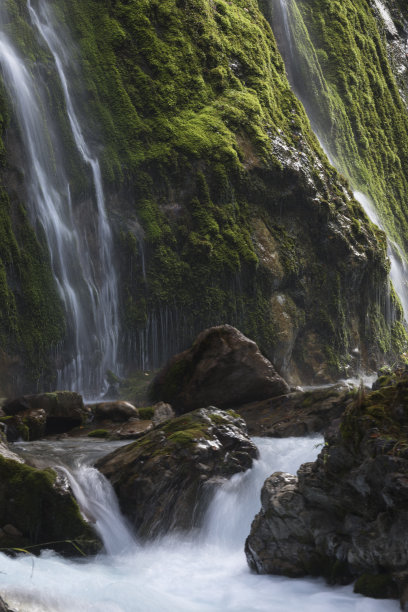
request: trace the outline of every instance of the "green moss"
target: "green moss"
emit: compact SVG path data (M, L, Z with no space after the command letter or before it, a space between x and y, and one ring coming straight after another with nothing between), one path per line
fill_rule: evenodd
M64 550L65 541L83 538L95 541L96 539L92 531L82 518L77 503L71 496L61 495L55 489L56 473L51 470L40 470L0 456L0 524L13 523L33 545L49 542L62 542L60 548ZM70 554L75 554L71 545L65 547Z
M408 237L408 218L401 204L408 198L408 182L404 172L408 159L408 117L387 57L385 46L371 7L365 0L347 0L334 6L325 0L298 0L289 6L295 57L297 68L293 76L296 86L317 128L319 137L342 173L349 178L354 188L363 192L373 199L383 223L392 237L407 253ZM265 5L266 15L269 8Z
M211 414L210 417L211 421L216 425L222 425L227 423L227 422L226 418L221 415L217 414Z
M138 408L139 414L140 419L145 420L150 420L153 418L154 414L154 408L151 406L143 406L145 407L140 407Z
M87 433L88 437L97 438L104 438L109 437L110 433L108 430L102 429L97 429Z
M379 599L394 598L398 598L398 590L397 586L393 580L391 575L387 574L369 575L371 574L362 574L356 581L354 585L354 592L369 597Z

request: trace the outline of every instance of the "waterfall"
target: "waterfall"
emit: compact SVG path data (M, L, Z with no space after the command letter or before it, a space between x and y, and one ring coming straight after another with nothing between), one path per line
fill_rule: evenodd
M70 92L64 66L69 60L68 50L62 48L56 32L52 27L50 15L43 2L40 17L29 1L28 6L32 20L53 56L65 101L69 123L79 156L91 175L94 193L87 216L89 221L85 224L71 195L70 181L64 168L64 147L39 79L35 79L26 62L18 53L4 31L4 11L0 11L0 63L6 88L11 99L25 149L28 205L33 224L41 227L47 239L52 266L58 289L66 311L67 327L67 342L64 350L72 355L67 366L65 363L59 372L58 387L78 390L90 396L101 394L107 369L117 370L117 355L119 331L116 276L112 260L113 240L105 209L101 173L98 160L92 156L85 140Z
M120 555L103 554L91 559L78 561L63 559L54 553L46 552L34 560L25 554L13 559L0 553L1 575L0 593L14 609L26 612L47 612L54 609L60 612L156 612L255 612L288 612L299 609L305 612L397 612L398 602L369 599L353 594L352 586L334 587L326 585L323 580L309 579L291 579L279 576L259 576L249 571L243 550L251 521L260 506L260 488L265 477L278 470L294 472L302 462L313 460L319 451L320 438L288 438L284 439L255 439L261 455L252 470L235 476L219 489L209 509L202 529L189 535L175 534L151 543L133 545ZM28 450L38 445L38 452L43 458L45 441L20 444ZM72 440L57 442L61 455L65 444L72 452ZM85 496L94 496L94 487L90 486ZM94 474L83 472L85 479ZM105 500L105 505L110 507L111 501Z
M57 468L64 473L68 480L72 490L84 515L91 523L102 540L106 551L110 555L123 554L135 545L135 539L121 514L116 496L108 480L95 468L85 465L81 465L71 470L61 466Z

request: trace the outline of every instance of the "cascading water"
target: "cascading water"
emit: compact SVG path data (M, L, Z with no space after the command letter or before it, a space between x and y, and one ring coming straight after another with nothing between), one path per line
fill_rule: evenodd
M234 477L220 488L208 510L202 529L187 536L175 535L145 545L129 540L128 550L119 555L100 554L97 558L79 562L63 559L50 551L33 560L26 555L13 559L0 554L1 581L0 594L18 612L157 612L272 612L287 612L301 608L305 612L397 612L397 602L367 599L352 593L352 587L329 587L321 580L297 580L280 577L254 575L249 571L243 550L245 537L249 533L250 523L259 507L259 490L266 476L277 470L295 472L300 463L312 460L316 456L321 438L289 438L285 439L256 439L261 457L252 470ZM73 452L72 441L51 442L53 457L66 454L68 447ZM81 478L85 478L86 498L94 496L94 473L84 470ZM102 526L101 535L110 539L118 519L116 511L112 511L111 525L107 531ZM45 442L19 445L29 451L37 446L40 457L45 458ZM97 518L101 504L85 499L89 512ZM88 446L93 443L108 451L107 443L86 441ZM112 499L105 498L106 511L111 509ZM90 449L90 454L95 458L95 450ZM84 453L83 443L80 453Z
M12 102L23 142L26 156L28 203L34 225L40 224L48 243L52 267L67 316L67 335L72 361L61 369L58 386L81 391L88 395L99 395L103 388L106 369L116 370L119 329L118 316L116 277L112 261L112 237L104 206L104 197L99 163L91 154L85 141L70 93L64 67L69 57L67 50L57 53L57 35L52 28L50 14L43 2L40 18L29 1L28 6L33 22L53 55L65 101L70 126L79 155L91 172L94 189L94 200L88 213L89 227L84 227L71 196L70 182L64 169L63 146L54 123L39 81L35 79L25 62L19 55L5 33L5 10L0 11L0 63L5 84Z
M295 0L263 0L265 13L275 34L284 61L287 74L292 88L302 103L308 115L312 127L319 141L331 164L341 172L350 177L350 182L353 183L352 174L347 166L347 160L358 154L357 151L353 151L350 143L342 145L348 150L337 150L340 145L325 130L321 123L322 112L327 114L327 123L330 124L329 115L332 110L327 106L326 95L321 95L325 87L323 75L318 61L314 58L305 57L305 52L315 55L307 30L301 19ZM391 264L390 276L395 290L401 302L406 322L408 321L408 288L405 258L397 244L390 239L386 228L382 222L371 199L356 189L354 196L362 206L370 220L383 230L387 234L388 242L388 254ZM297 19L296 32L301 41L294 35L294 23ZM317 107L321 111L320 115L316 111Z

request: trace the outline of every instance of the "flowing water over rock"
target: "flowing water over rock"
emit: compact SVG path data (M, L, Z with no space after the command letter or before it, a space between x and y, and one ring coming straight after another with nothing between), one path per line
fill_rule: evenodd
M41 2L37 13L29 1L28 6L33 23L53 56L64 98L70 126L77 151L92 181L94 193L89 204L87 228L71 195L70 181L64 168L64 146L53 119L46 93L29 68L29 63L22 58L4 32L4 11L0 11L0 64L22 137L26 157L28 202L33 223L45 234L49 248L52 267L67 316L67 348L71 355L71 362L61 368L58 387L82 391L89 396L99 394L103 388L106 369L117 369L117 351L119 331L116 278L112 258L112 236L105 210L101 173L98 161L91 153L84 137L65 73L70 60L68 50L63 47L61 38L53 27L51 14L46 3Z
M243 551L244 541L255 513L260 507L259 496L261 484L267 475L278 469L295 472L300 463L311 460L316 456L321 438L256 439L262 457L252 470L234 477L218 491L209 509L202 529L187 536L172 536L144 545L132 541L127 552L111 555L103 554L94 559L79 561L65 560L52 553L45 553L34 559L25 554L13 560L0 554L1 582L0 593L11 603L17 612L89 612L200 612L219 611L244 612L284 612L301 609L305 612L388 612L399 609L396 602L371 600L353 594L351 587L328 587L320 580L297 580L252 574L248 569ZM89 452L81 447L81 442L64 441L52 444L52 457L65 455L69 444L69 456L74 453L73 444L78 446L77 452L92 459L112 449L104 443L86 442ZM37 445L38 451L44 460L46 443L24 444L27 450Z

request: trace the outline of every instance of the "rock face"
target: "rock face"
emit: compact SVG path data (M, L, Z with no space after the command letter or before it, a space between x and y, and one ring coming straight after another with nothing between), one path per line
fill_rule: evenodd
M386 381L390 384L366 395L360 394L346 411L340 426L327 435L325 445L316 462L302 465L296 476L277 472L266 480L261 494L262 508L253 523L246 545L246 553L250 567L261 573L271 573L291 576L322 575L334 582L345 583L357 579L355 590L364 594L379 597L405 597L404 592L408 584L408 527L406 510L408 495L408 372L401 372Z
M302 436L323 431L329 426L332 421L340 417L352 400L353 393L347 385L339 384L334 386L304 392L298 391L274 398L252 403L236 408L237 411L247 423L248 431L251 436L286 437L291 436Z
M31 547L34 552L44 548L51 548L63 553L74 556L78 555L78 549L86 553L94 553L100 548L101 544L88 524L81 515L78 506L69 489L65 480L51 469L41 470L25 464L22 458L12 452L4 441L0 441L0 525L1 531L0 548Z
M247 435L244 421L235 414L210 407L171 420L134 443L119 449L98 462L96 466L112 483L118 496L121 508L142 536L152 536L176 528L189 528L197 524L208 500L210 491L214 485L238 472L251 468L253 459L257 457L257 449Z
M260 352L256 344L230 325L224 325L207 329L198 336L191 348L173 357L154 379L150 393L153 400L169 402L178 413L184 413L202 406L213 404L222 408L241 405L250 401L259 400L288 393L289 388L286 382L278 375L273 366Z

